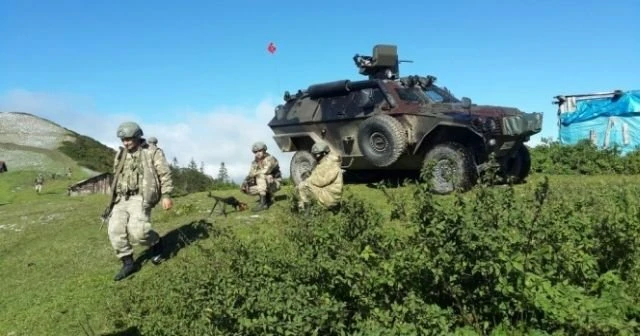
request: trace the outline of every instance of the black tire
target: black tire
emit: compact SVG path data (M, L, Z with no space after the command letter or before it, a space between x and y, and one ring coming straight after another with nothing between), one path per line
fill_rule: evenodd
M372 164L377 167L387 167L394 163L403 153L407 146L407 139L406 134L402 125L397 119L385 114L381 114L369 118L363 121L360 126L358 132L358 145L360 150L366 159Z
M469 149L459 143L449 142L434 146L426 155L423 163L423 167L427 166L433 160L433 164L431 172L431 189L434 193L441 194L448 194L454 192L455 190L466 191L474 186L478 177L477 168L472 154ZM443 169L448 165L453 168L454 172L450 178L444 175Z
M523 183L530 173L531 169L531 158L529 149L523 144L520 144L517 150L515 157L507 160L506 167L505 176L509 181L509 179L516 183Z
M317 163L314 156L308 151L297 151L293 156L290 163L290 177L295 187L302 181L307 178L303 175L306 173L310 173Z

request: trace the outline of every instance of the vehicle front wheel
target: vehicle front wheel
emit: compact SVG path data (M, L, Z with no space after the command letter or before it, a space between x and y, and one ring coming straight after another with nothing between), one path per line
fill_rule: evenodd
M308 151L297 151L293 156L290 163L290 177L295 187L301 182L305 180L311 172L317 163L313 155Z
M456 190L466 191L473 187L477 180L477 168L472 154L469 149L462 145L454 142L447 142L449 143L438 144L428 151L423 162L423 171L427 167L431 168L422 172L421 176L423 180L427 177L430 177L431 190L435 193L440 194L449 194Z
M505 177L515 183L523 183L530 173L531 169L531 158L529 150L524 144L520 144L514 157L507 160L506 165Z

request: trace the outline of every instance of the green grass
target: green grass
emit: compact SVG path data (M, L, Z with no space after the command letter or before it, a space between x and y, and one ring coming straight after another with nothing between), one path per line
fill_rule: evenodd
M173 280L164 275L163 270L180 267L185 259L203 257L191 246L183 247L176 256L158 267L148 263L131 279L119 282L111 280L120 266L110 246L106 232L106 225L100 230L99 216L108 200L106 195L68 197L65 192L69 181L65 179L46 182L44 195L36 195L32 187L33 172L10 172L0 175L0 265L3 274L0 286L0 335L84 335L83 328L91 327L97 334L114 332L112 322L107 319L107 310L118 296L118 292L134 282L152 278L160 282ZM198 239L187 231L193 221L205 220L219 227L231 227L244 239L250 240L259 236L277 239L283 227L272 220L274 214L288 207L287 201L279 202L266 212L258 213L256 218L251 211L238 213L232 212L226 217L217 214L207 217L214 200L206 198L206 193L198 193L175 199L173 210L164 211L159 207L153 211L154 226L160 234L189 239ZM640 176L594 176L590 177L562 176L551 176L550 181L553 189L570 192L596 192L601 188L614 188L618 185L640 182ZM382 191L362 185L349 185L347 190L368 200L386 215L390 208ZM213 194L226 196L233 195L253 206L255 199L234 191L218 191ZM543 176L533 176L527 184L516 187L519 192L527 191ZM402 230L390 222L389 231ZM136 247L136 257L145 249ZM202 239L201 244L207 245L207 239ZM279 193L288 193L287 188Z

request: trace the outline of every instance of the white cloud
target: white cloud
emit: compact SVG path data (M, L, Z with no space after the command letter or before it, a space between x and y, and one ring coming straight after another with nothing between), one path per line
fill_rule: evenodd
M181 166L186 166L193 157L198 165L203 161L207 175L217 176L220 163L224 162L232 179L239 181L247 174L253 156L250 149L253 142L264 141L269 148L269 152L279 160L283 174L288 177L288 168L292 153L282 153L273 140L271 131L267 125L272 116L276 102L271 98L264 99L256 106L227 106L213 107L209 111L193 112L184 112L182 121L175 123L146 122L132 113L105 113L98 110L87 97L64 94L50 94L33 92L22 90L11 90L0 97L0 111L15 111L31 113L50 120L76 132L89 136L114 149L121 145L115 135L118 124L126 120L132 120L140 123L146 136L156 136L169 161L176 157Z

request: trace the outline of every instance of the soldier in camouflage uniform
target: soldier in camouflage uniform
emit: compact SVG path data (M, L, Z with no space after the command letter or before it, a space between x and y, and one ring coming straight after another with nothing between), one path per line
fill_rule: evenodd
M35 182L35 189L38 194L42 191L42 186L44 182L44 178L42 173L41 173L36 177Z
M149 148L153 149L158 148L157 145L158 141L156 137L149 137L147 140L148 145L149 143Z
M163 207L166 211L174 205L169 195L173 188L171 171L162 151L152 148L142 140L143 131L135 122L125 122L118 127L117 136L121 139L123 146L117 154L114 163L114 177L118 179L115 188L117 196L108 224L108 235L117 257L121 259L123 265L121 269L116 275L114 280L121 280L138 270L134 263L132 245L138 244L149 246L152 254L152 263L157 264L162 261L162 241L157 232L152 229L150 221L151 210L161 201Z
M315 143L312 147L311 152L319 163L314 168L308 178L301 182L296 186L296 190L299 200L298 207L302 210L310 201L310 199L314 199L327 208L332 208L338 205L342 197L343 185L343 181L342 170L340 164L340 157L330 152L329 146L324 142L320 141Z
M243 184L241 190L245 193L251 195L259 195L259 205L252 211L259 211L267 209L271 205L274 193L280 189L281 179L281 174L278 161L275 157L266 152L268 147L262 142L255 142L252 147L255 158L251 165L250 171Z

